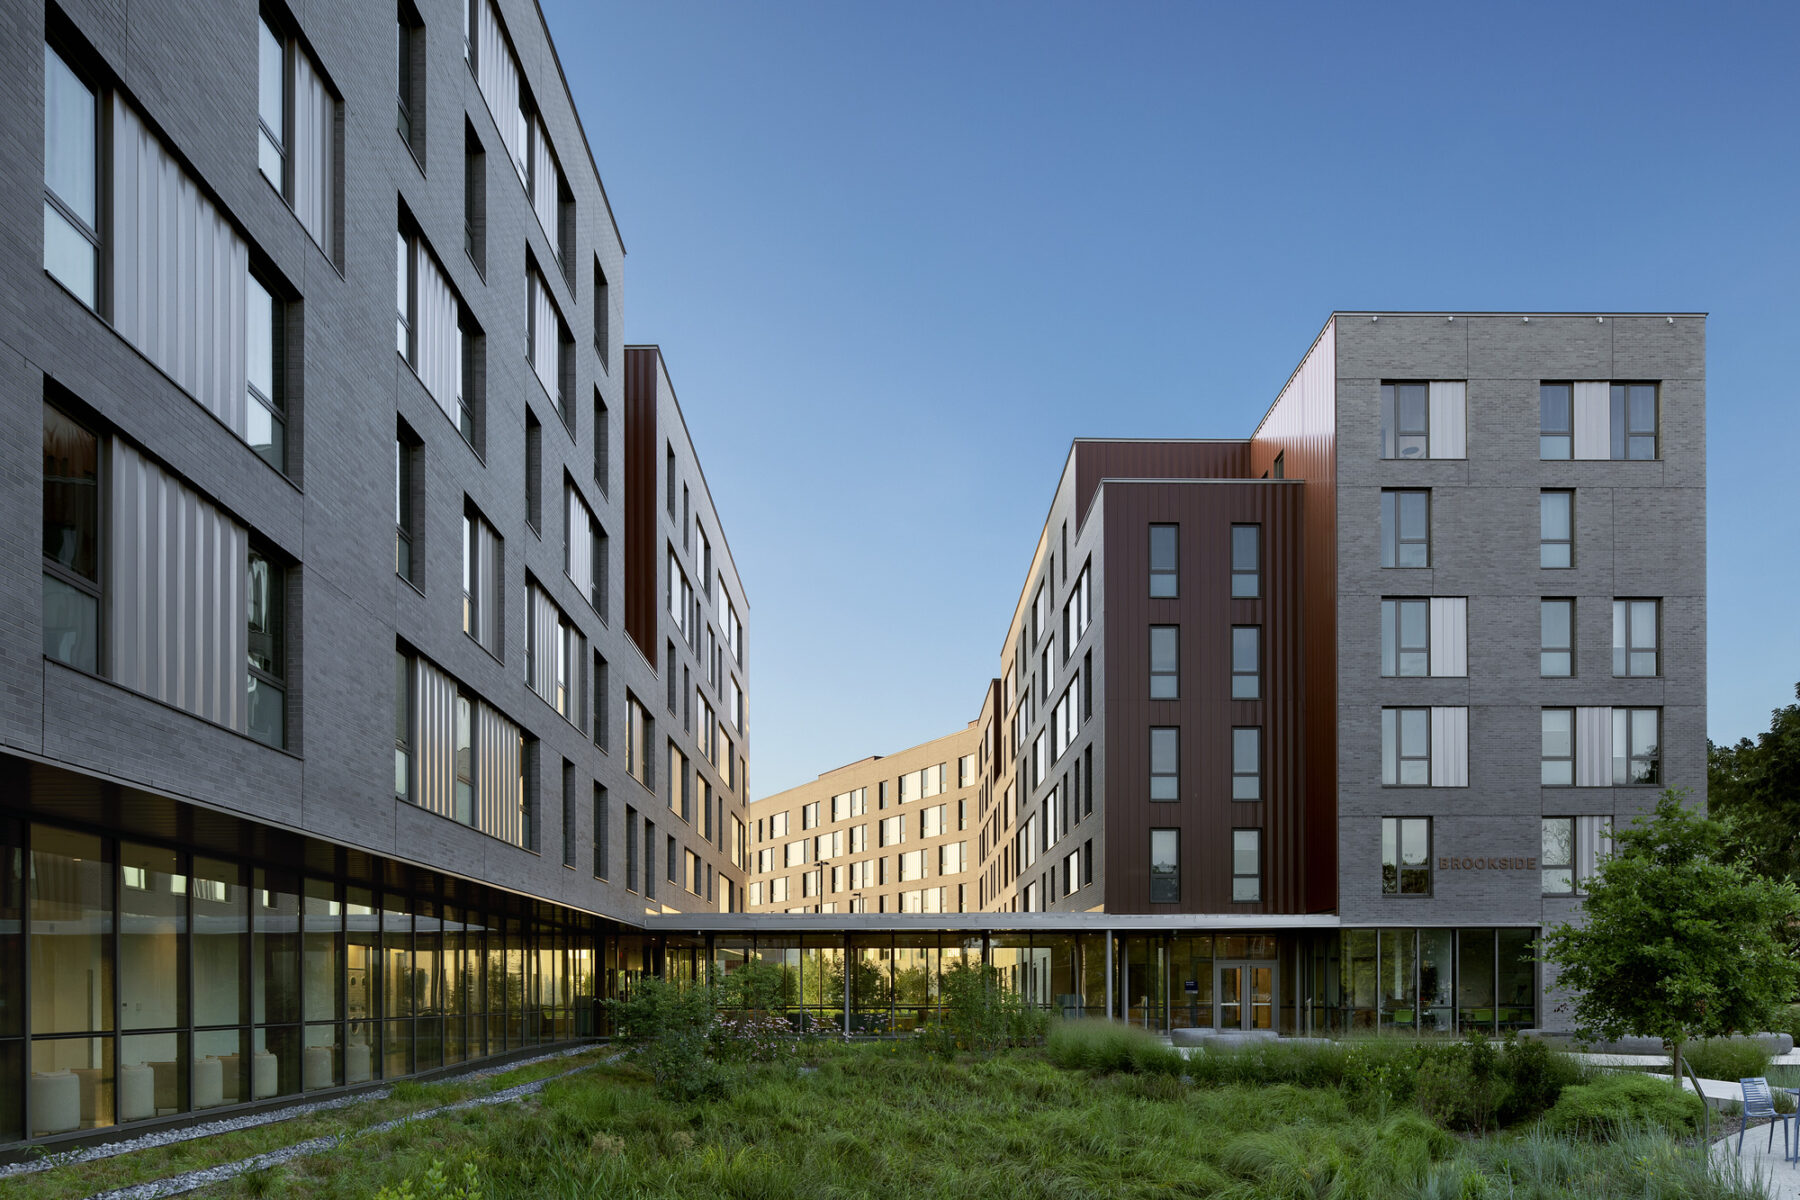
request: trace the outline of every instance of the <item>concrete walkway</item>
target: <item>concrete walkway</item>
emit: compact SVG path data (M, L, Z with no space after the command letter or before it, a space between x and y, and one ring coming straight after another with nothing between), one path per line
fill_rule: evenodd
M1770 1130L1765 1124L1750 1128L1744 1135L1741 1157L1738 1152L1738 1138L1736 1134L1715 1142L1710 1150L1714 1160L1724 1166L1741 1170L1745 1179L1757 1178L1765 1184L1770 1200L1800 1200L1800 1165L1785 1160L1782 1133L1779 1128L1774 1130L1772 1152L1770 1148ZM1789 1125L1789 1138L1793 1137L1793 1126Z

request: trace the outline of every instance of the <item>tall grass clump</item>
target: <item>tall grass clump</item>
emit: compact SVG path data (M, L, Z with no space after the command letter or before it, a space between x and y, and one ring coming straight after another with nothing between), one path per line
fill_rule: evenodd
M1548 1197L1590 1200L1769 1200L1772 1194L1765 1182L1746 1177L1735 1160L1712 1160L1704 1146L1683 1146L1659 1130L1641 1126L1619 1127L1610 1141L1601 1143L1570 1139L1535 1129L1521 1136L1485 1139L1463 1144L1454 1158L1434 1165L1419 1184L1403 1193L1419 1200L1469 1200L1473 1198Z
M1054 1021L1047 1036L1046 1052L1052 1063L1065 1068L1091 1071L1178 1076L1186 1072L1187 1063L1178 1052L1147 1031L1117 1021L1096 1019Z
M1630 1129L1651 1128L1676 1137L1688 1137L1700 1130L1705 1102L1694 1093L1676 1088L1668 1079L1628 1072L1596 1076L1591 1082L1566 1088L1554 1106L1545 1115L1541 1125L1546 1132L1597 1140L1611 1139Z
M1699 1040L1684 1047L1683 1058L1701 1078L1735 1081L1744 1078L1766 1076L1772 1057L1762 1043L1749 1039L1714 1038Z

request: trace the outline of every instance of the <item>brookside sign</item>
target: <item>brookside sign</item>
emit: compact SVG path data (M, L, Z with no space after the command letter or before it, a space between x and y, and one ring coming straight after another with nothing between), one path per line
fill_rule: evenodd
M1436 860L1439 870L1538 870L1538 860L1536 856L1524 857L1471 857L1441 856Z

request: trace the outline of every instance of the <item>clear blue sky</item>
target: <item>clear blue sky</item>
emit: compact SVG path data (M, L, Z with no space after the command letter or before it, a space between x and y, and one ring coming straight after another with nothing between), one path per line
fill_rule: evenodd
M1760 731L1800 678L1797 378L1800 5L1393 5L543 2L626 244L625 337L662 344L750 599L752 786L763 796L850 760L939 736L974 718L1072 436L1245 436L1332 309L1709 311L1710 734L1720 741Z

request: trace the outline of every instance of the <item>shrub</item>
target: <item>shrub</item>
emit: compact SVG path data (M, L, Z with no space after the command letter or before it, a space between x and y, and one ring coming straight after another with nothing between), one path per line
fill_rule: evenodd
M1442 1127L1481 1132L1492 1122L1511 1091L1493 1044L1478 1032L1461 1043L1453 1043L1447 1052L1430 1055L1421 1065L1415 1077L1415 1096L1424 1114Z
M622 1040L634 1047L635 1054L652 1075L661 1091L669 1098L688 1101L723 1097L726 1091L724 1076L707 1055L716 1015L716 992L708 985L681 985L657 977L640 978L627 998L606 1000Z
M1005 987L999 970L990 964L976 964L960 961L941 975L942 1009L929 1034L931 1048L948 1057L962 1049L988 1053L1011 1046L1040 1041L1049 1022L1046 1015L1033 1007L1027 1007L1018 995Z
M1732 1081L1744 1078L1766 1076L1772 1058L1762 1044L1747 1038L1741 1039L1717 1038L1697 1041L1684 1048L1684 1058L1699 1077Z
M1692 1093L1676 1089L1669 1081L1631 1072L1598 1076L1593 1081L1565 1088L1556 1104L1544 1115L1543 1125L1548 1131L1601 1140L1609 1139L1626 1129L1649 1125L1673 1135L1690 1135L1699 1129L1705 1102Z
M1581 1083L1585 1077L1580 1062L1570 1055L1554 1049L1542 1039L1520 1038L1510 1032L1506 1038L1502 1066L1509 1090L1500 1106L1499 1117L1503 1125L1533 1118L1554 1105L1567 1087Z

